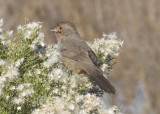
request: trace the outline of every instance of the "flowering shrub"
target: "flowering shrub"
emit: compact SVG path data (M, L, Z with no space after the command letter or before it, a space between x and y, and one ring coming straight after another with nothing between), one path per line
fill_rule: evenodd
M103 91L98 88L98 90L94 87L91 81L89 81L87 77L82 74L76 74L68 70L60 60L60 53L58 52L57 45L52 45L46 46L44 39L44 34L40 31L41 27L41 23L31 22L33 23L28 23L23 26L19 25L17 28L18 33L15 38L12 38L13 31L7 31L5 32L2 28L3 22L3 18L0 21L0 113L31 113L35 114L39 113L44 114L48 113L63 114L81 114L96 113L105 114L107 113L112 114L116 114L120 113L116 106L109 109L107 109L105 104L102 99ZM115 60L119 53L119 48L122 46L123 42L117 39L115 34L106 35L104 33L101 39L96 39L93 44L89 44L96 54L101 62L101 66L103 70L107 74L113 67ZM100 90L101 94L97 95ZM94 88L96 90L93 92Z

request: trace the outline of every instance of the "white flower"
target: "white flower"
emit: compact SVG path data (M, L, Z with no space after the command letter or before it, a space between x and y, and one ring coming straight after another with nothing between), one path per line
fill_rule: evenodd
M24 34L24 38L25 40L30 39L31 39L31 35L33 31L27 30L26 30Z
M70 80L71 88L75 88L77 85L76 79L75 79L77 75L76 75L72 76L72 78Z
M10 96L7 95L6 98L8 100Z
M13 103L18 104L25 102L24 101L24 99L22 98L14 98Z
M59 91L57 88L53 90L53 93L58 94L58 90Z
M99 99L101 98L99 98L94 95L92 95L88 93L88 94L84 96L84 106L87 110L91 110L95 108L101 108L102 104L103 105L101 100Z
M33 50L36 50L37 47L36 44L33 44L29 45Z
M68 107L70 110L74 110L75 108L74 104L69 104Z
M54 70L50 73L48 75L50 81L55 80L59 80L60 82L60 78L63 77L64 73L62 70L63 69L59 69L55 68L56 69L52 69Z
M34 92L33 88L28 88L30 89L23 90L21 94L20 92L20 96L23 97L28 96L34 93Z
M22 62L23 64L24 58L22 58L20 59L15 62L15 66L18 67L19 67Z
M33 30L37 27L39 26L39 24L35 22L31 22L33 23L28 23L27 26L27 28Z
M11 43L11 40L9 39L4 39L6 40L2 40L1 42L3 45L7 45Z
M40 38L38 39L44 39L44 33L40 32L38 37Z
M24 84L25 86L29 88L31 85L31 83L28 83Z
M103 64L101 68L103 72L107 69L108 65L107 64Z
M6 62L4 60L0 59L0 66L2 66L6 64Z
M79 95L75 97L75 99L77 103L81 101L83 101L84 97L83 95Z
M0 76L0 86L3 87L5 85L3 85L6 80L6 78L2 76Z
M19 73L18 74L18 69L12 65L8 65L7 69L8 70L2 73L3 76L9 78L7 79L11 80L15 78L17 78L17 77Z
M2 26L4 22L3 18L1 18L0 21L0 28Z
M19 30L17 31L24 30L24 27L22 25L18 25L17 29Z
M44 42L40 42L40 44L43 48L46 44Z
M1 43L4 45L7 45L11 43L11 39L12 33L14 31L11 31L5 32L9 35L2 34L4 33L1 34L2 31L0 30ZM0 29L2 29L1 26Z
M33 75L29 69L28 74L30 76L32 76Z
M57 45L53 46L55 47L48 46L46 52L46 54L44 54L48 57L47 61L44 62L43 65L48 68L55 64L56 63L60 60L60 53L57 48Z
M3 19L4 18L0 19L0 34L1 32L2 34L3 30L1 27L2 27L4 22Z
M36 68L35 73L39 75L40 73L41 75L41 69L37 69Z
M17 110L21 110L21 107L19 106L18 105Z
M24 87L24 84L19 84L17 88L18 91L22 91Z
M28 96L27 95L27 93L25 92L23 92L19 95L22 97Z
M54 73L58 79L59 78L63 75L63 73L62 69L54 69Z
M50 90L51 89L48 85L46 88L46 90Z
M110 108L109 107L108 114L122 114L118 108L116 107L118 106L114 106Z
M117 38L116 33L117 32L112 32L114 33L110 33L108 36L107 34L108 38L113 39Z
M9 36L10 39L13 34L13 30L7 32Z
M9 88L12 90L15 90L15 86L13 86Z

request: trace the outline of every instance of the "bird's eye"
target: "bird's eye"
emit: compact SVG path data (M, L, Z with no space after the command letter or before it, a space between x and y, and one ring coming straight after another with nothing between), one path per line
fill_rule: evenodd
M59 28L62 29L62 27Z

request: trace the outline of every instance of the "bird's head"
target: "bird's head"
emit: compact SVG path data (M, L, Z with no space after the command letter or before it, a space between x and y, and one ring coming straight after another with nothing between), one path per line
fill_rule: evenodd
M57 38L58 39L62 40L63 39L68 37L69 36L70 37L75 34L78 34L76 29L74 25L72 23L66 22L62 22L58 23L56 27L50 30L53 31L54 31Z

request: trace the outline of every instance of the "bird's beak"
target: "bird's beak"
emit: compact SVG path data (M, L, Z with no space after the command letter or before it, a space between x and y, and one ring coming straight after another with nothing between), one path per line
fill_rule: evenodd
M58 30L55 26L55 28L53 28L49 31L58 32Z

